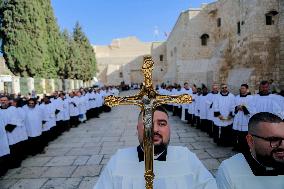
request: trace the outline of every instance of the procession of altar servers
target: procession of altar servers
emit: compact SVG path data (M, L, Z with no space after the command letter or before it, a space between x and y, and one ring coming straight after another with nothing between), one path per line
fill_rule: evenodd
M29 155L34 155L43 151L44 147L51 141L58 137L62 132L67 131L72 127L77 127L82 122L84 122L88 119L98 117L100 113L112 111L111 109L104 105L104 99L106 96L113 95L117 96L119 92L116 88L103 89L82 89L71 92L68 94L55 92L52 96L44 96L41 100L33 98L29 98L23 102L23 98L15 98L11 99L6 96L0 96L1 101L0 118L0 175L3 175L8 169L18 167L20 166L22 160L26 158Z
M257 94L251 95L248 90L245 94L240 94L236 96L228 91L226 93L222 93L223 89L219 90L222 86L216 85L212 85L212 92L208 92L208 88L204 85L198 89L196 86L189 87L188 83L184 83L184 88L178 85L172 86L161 85L158 89L158 92L163 95L175 95L188 94L192 96L192 103L183 105L171 104L166 105L166 109L173 112L173 116L179 116L181 120L186 121L189 125L207 133L211 137L218 146L223 146L225 147L232 146L234 151L238 151L243 153L247 153L249 149L245 139L248 132L248 123L250 117L259 112L270 112L284 119L284 102L283 91L271 94L271 91L261 92ZM244 84L239 88L244 87L248 89L248 85ZM269 84L265 81L262 83L267 86ZM224 88L228 85L223 84Z

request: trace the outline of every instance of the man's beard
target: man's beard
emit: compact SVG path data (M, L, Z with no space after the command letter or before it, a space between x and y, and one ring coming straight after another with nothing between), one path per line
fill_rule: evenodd
M258 162L259 160L259 164L260 163L264 166L270 167L277 168L277 169L281 167L282 168L284 168L284 162L277 161L273 155L274 153L279 152L283 152L284 150L284 149L278 148L277 149L273 149L269 155L260 155L260 154L256 152L256 158Z
M163 138L160 134L156 133L154 133L154 137L156 134L156 136L158 135L161 139L161 140L160 144L154 144L154 154L157 155L161 153L166 150L169 143L169 140L166 144L163 139Z

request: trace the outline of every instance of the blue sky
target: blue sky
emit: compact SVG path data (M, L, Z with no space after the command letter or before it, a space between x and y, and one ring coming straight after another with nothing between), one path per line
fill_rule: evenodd
M186 10L189 8L195 8L200 7L201 3L209 3L217 0L51 0L54 11L59 25L61 29L67 28L71 32L77 20L81 25L85 33L88 37L91 43L95 45L106 45L111 43L112 39L130 36L136 36L141 40L146 42L155 41L162 41L166 39L165 34L170 32L174 25L181 11Z

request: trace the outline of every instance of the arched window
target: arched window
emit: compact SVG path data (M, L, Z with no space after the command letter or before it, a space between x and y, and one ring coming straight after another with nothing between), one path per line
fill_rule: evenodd
M200 37L201 39L201 45L203 46L207 46L208 41L209 37L209 35L208 34L204 34Z
M265 14L266 20L266 25L274 25L275 23L275 16L279 13L275 10L271 10L273 11L269 11L269 12Z

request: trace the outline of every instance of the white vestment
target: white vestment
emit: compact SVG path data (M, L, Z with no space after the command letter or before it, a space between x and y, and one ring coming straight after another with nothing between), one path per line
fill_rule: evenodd
M222 96L222 94L219 94L216 99L216 103L214 105L213 103L214 112L220 112L221 116L222 116L227 120L222 120L217 117L213 120L215 125L219 126L220 127L225 127L230 125L233 123L233 119L227 119L229 116L231 112L232 114L234 110L235 96L232 94L230 93L226 96Z
M194 113L195 115L195 111L196 101L195 100L197 96L197 94L193 94L191 95L192 97L192 103L188 104L188 113L193 115Z
M254 113L263 112L269 112L274 114L282 118L283 120L282 109L280 106L278 101L276 100L274 95L272 94L265 96L260 96L259 94L255 94L257 95L254 95L254 105L256 112Z
M44 103L40 105L41 110L43 114L43 121L47 121L42 125L42 131L47 131L51 129L52 127L56 126L56 120L55 109L55 105L51 103L48 104L44 104Z
M69 103L70 107L69 105L70 116L78 116L79 114L79 107L78 109L79 102L79 98L76 96L75 96L71 98L70 96L69 101Z
M214 110L213 106L215 102L216 104L216 98L217 98L219 93L215 94L213 93L209 93L207 96L207 102L209 103L209 107L207 117L207 119L213 121L214 119Z
M37 105L33 108L29 108L26 104L23 108L23 109L25 113L25 126L27 130L27 133L29 137L36 137L41 135L42 133L42 129L43 113L39 106L40 105Z
M87 109L86 105L87 105L86 101L86 97L85 96L82 96L78 97L78 104L79 116L79 120L82 122L86 120L86 115Z
M70 120L70 111L69 98L65 98L63 101L63 120L66 121Z
M5 128L6 124L7 126L7 121L5 115L1 110L0 112L0 157L4 156L5 155L10 154L10 150L9 146L8 139Z
M12 132L8 132L7 130L8 142L9 140L9 145L13 145L17 143L28 139L27 132L25 126L25 120L24 113L22 110L22 108L17 108L13 106L11 106L5 111L4 112L7 119L7 123L9 124L16 125L16 126Z
M182 115L181 120L185 121L185 110L189 111L188 110L189 108L189 104L182 104ZM182 88L180 94L187 94L191 96L192 94L192 89L190 88L188 89Z
M197 98L199 98L198 103L198 110L200 118L201 119L207 119L208 117L209 109L210 105L210 101L208 99L209 95L208 97L208 93L207 95L203 96L205 95L201 95Z
M233 129L239 131L248 131L248 124L250 117L254 114L255 110L253 103L253 96L249 95L245 96L246 97L241 97L239 94L235 99L235 105L233 106L245 106L249 112L250 113L246 115L243 111L239 111L235 114L233 124Z
M58 98L51 103L55 105L55 109L60 111L59 112L59 113L56 114L56 121L60 121L64 120L64 111L63 113L64 109L64 103L63 99L59 97L60 98Z
M216 183L214 178L204 166L194 153L190 152L186 147L178 147L170 146L168 149L166 161L154 161L154 172L155 176L154 183L154 189L217 189ZM139 162L136 148L132 147L126 149L118 150L116 154L111 158L101 175L94 189L145 189L144 170L144 161Z
M241 154L237 154L232 157L228 159L223 161L220 166L217 173L216 180L219 189L283 189L284 187L284 175L278 176L255 176L252 171L244 156Z

